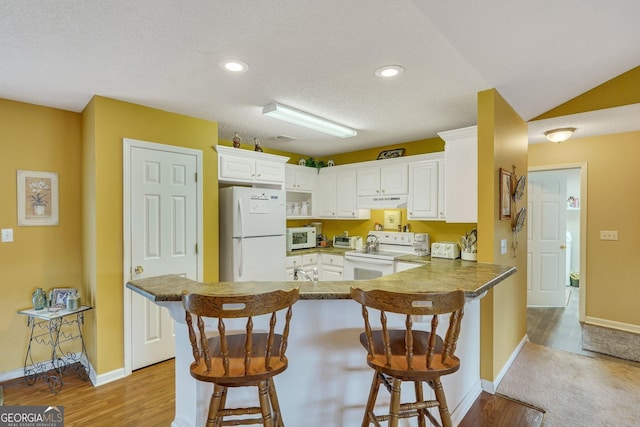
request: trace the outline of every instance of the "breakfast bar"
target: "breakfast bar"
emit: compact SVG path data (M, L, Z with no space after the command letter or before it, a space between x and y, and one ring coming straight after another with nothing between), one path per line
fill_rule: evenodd
M480 392L480 298L491 288L516 272L515 267L444 259L425 260L417 257L405 261L423 264L416 268L371 280L353 281L237 282L220 282L202 283L174 275L152 277L128 282L127 287L161 306L167 307L176 323L175 329L176 351L175 363L176 375L176 412L172 427L204 425L212 386L195 380L189 375L189 365L193 362L181 299L182 292L210 294L250 294L276 289L300 288L300 299L294 306L287 356L289 360L289 368L276 378L280 403L285 424L292 426L351 426L360 425L369 389L372 373L366 362L366 353L359 343L359 334L364 330L360 306L350 299L350 288L354 286L366 289L378 288L410 292L443 292L459 289L464 290L467 300L456 355L462 360L459 372L442 379L454 425L460 421ZM242 404L255 401L257 395L255 390L239 390L227 399ZM439 323L445 328L447 321L443 320ZM384 405L383 396L381 392L380 403ZM256 323L256 328L267 326Z

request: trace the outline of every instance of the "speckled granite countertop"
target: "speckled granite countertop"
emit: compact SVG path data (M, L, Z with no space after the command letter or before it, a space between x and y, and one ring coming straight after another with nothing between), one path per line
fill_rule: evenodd
M192 293L219 294L250 294L259 290L264 291L271 289L290 289L299 286L301 299L350 299L350 286L356 286L364 289L379 288L408 292L441 292L462 289L469 298L476 298L517 271L515 267L446 259L430 259L412 256L419 259L413 261L425 264L420 267L371 280L353 281L322 281L315 284L308 281L282 282L214 282L202 283L174 275L157 276L128 282L126 287L154 301L180 301L182 291L187 290Z
M354 249L348 248L335 247L331 246L332 247L319 247L304 249L300 249L292 251L287 251L287 256L291 256L307 254L312 253L326 253L340 255L344 255L345 252L353 250Z

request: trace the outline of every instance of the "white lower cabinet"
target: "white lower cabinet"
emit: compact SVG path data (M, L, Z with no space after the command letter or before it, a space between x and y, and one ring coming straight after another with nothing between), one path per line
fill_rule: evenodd
M342 255L322 253L306 253L302 255L293 255L287 256L286 266L287 268L287 281L294 281L294 268L302 268L311 277L313 277L313 269L317 267L319 275L319 280L335 281L339 281L343 280L343 268L344 258ZM303 277L299 277L299 280L308 280Z
M343 271L344 257L341 255L323 253L320 257L321 264L320 275L320 279L324 281L343 281Z
M287 281L294 281L294 268L301 268L303 264L302 257L301 255L290 255L292 256L287 256L286 260L287 276Z

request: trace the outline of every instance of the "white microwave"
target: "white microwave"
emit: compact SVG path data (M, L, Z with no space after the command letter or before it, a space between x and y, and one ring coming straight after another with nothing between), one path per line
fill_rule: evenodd
M312 248L316 247L316 231L315 227L295 227L293 228L287 228L287 251L290 251L298 249Z

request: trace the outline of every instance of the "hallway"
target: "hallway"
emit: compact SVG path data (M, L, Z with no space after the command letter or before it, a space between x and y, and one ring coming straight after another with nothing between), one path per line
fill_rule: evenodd
M569 352L597 358L603 358L640 367L640 363L614 357L582 349L582 326L578 319L579 287L566 287L571 292L566 307L551 307L547 308L533 307L527 307L527 335L530 341L534 343Z

